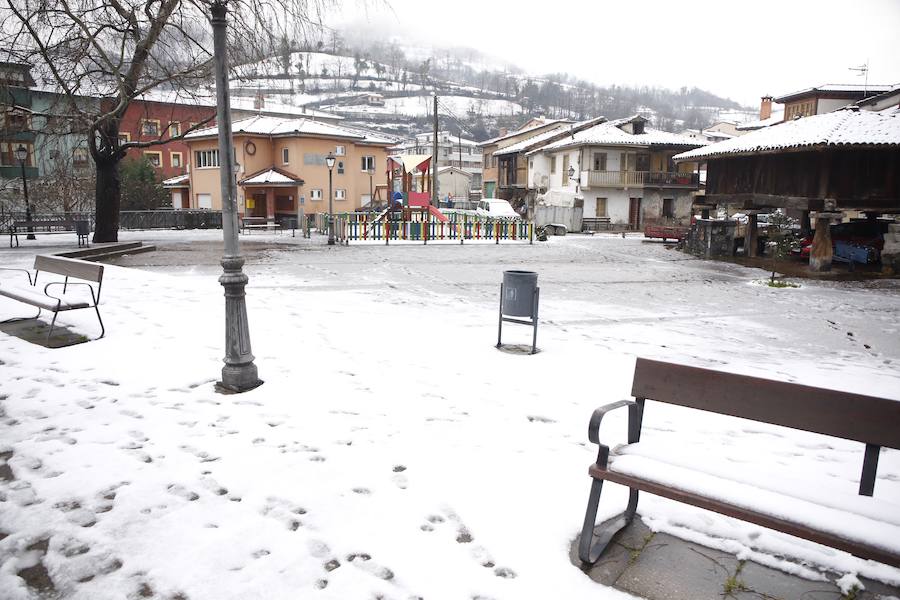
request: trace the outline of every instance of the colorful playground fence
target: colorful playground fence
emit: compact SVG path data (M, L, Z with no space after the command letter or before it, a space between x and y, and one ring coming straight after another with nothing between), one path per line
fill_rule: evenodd
M476 220L471 222L464 220L456 222L376 220L374 216L358 214L356 215L342 215L340 219L335 218L336 232L340 232L339 238L348 243L352 241L383 241L388 244L392 241L421 241L424 245L431 241L458 241L461 245L467 240L489 240L498 244L502 241L534 243L534 224L529 222L492 220Z

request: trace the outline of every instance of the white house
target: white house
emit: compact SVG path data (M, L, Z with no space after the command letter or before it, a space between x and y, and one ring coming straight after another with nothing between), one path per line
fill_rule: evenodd
M460 200L468 200L470 191L472 188L472 174L454 166L446 166L437 168L438 182L438 194L440 199L443 200L447 198Z
M598 219L617 225L638 229L646 222L669 221L687 221L690 217L694 192L700 187L696 163L675 165L671 157L680 152L706 145L704 141L647 127L647 118L635 116L602 123L528 152L528 183L536 190L539 203L567 206L582 204L584 220Z

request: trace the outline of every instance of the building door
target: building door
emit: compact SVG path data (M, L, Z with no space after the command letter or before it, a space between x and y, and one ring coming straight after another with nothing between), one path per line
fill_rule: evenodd
M596 198L595 215L597 217L607 217L607 198Z
M266 217L267 213L266 194L264 193L256 193L252 194L253 206L250 212L250 216L259 217Z
M179 190L172 190L172 205L173 209L183 209L182 198L182 192Z
M485 182L485 198L495 198L495 190L496 182Z
M662 217L669 219L674 219L675 215L674 203L674 199L668 198L664 199L663 198Z
M632 229L640 229L641 212L641 198L630 198L629 213L629 227Z

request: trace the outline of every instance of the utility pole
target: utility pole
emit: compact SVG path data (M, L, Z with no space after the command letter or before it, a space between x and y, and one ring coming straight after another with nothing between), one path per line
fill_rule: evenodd
M439 205L438 198L438 171L437 167L438 153L438 97L435 92L433 99L433 118L434 122L433 141L433 153L431 166L432 168L432 204L436 209Z
M223 272L218 281L223 287L226 300L226 353L221 381L217 383L217 388L231 392L244 392L261 385L251 348L245 293L248 277L242 270L244 262L239 249L234 168L235 157L232 134L232 126L228 85L226 0L215 0L210 8L213 33L215 77L217 100L217 118L224 245L224 255L221 261Z

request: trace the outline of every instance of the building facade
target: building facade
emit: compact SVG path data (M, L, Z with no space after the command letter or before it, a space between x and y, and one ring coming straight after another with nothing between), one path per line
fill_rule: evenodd
M20 146L27 150L24 165L25 178L31 179L38 175L35 153L35 136L31 114L32 108L34 82L28 65L17 63L1 62L0 67L0 108L3 112L0 134L0 196L11 209L24 209L25 204L22 192L23 163L18 159L17 151Z
M371 201L370 193L380 182L384 182L389 148L396 141L365 130L340 126L304 119L286 119L258 116L233 122L233 135L238 186L237 198L239 214L272 219L296 215L301 206L306 213L328 212L329 172L324 158L331 152L337 159L332 172L333 206L335 212L353 211ZM220 210L222 206L219 173L218 132L216 126L189 133L185 138L191 155L191 165L185 187L178 188L184 195L184 208Z
M890 91L894 86L853 84L827 84L809 88L774 98L775 102L784 104L784 121L789 121L795 118L829 113L844 107L855 102Z
M483 168L483 157L481 149L477 143L473 141L447 131L438 131L438 151L435 163L437 168L448 167L452 166L463 170L472 176L472 189L480 189L482 184ZM393 153L401 155L433 154L433 133L423 133L402 142L393 148Z
M696 163L675 164L672 158L675 154L705 145L702 141L646 127L647 118L636 116L598 124L534 150L528 153L528 179L536 189L538 202L552 205L569 206L581 204L584 219L602 219L611 224L637 229L646 224L661 222L684 222L690 219L694 193L700 187Z

